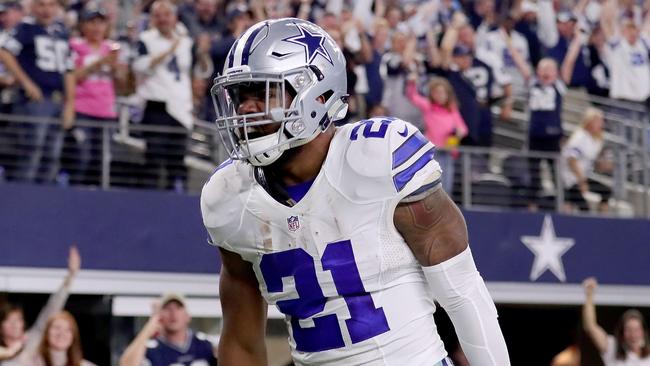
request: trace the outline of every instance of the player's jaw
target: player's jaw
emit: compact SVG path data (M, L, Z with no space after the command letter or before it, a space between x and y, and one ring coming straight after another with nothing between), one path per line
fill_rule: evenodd
M244 140L246 139L251 140L269 135L276 132L280 129L281 122L272 122L272 116L263 114L265 110L265 102L257 98L248 98L241 103L237 111L238 115L246 117L246 125L238 128L237 133L239 139ZM278 106L271 105L269 110ZM268 123L264 123L263 121L269 121Z

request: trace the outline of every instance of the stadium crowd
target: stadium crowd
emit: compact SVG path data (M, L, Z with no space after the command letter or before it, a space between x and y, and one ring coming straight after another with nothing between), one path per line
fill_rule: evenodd
M136 134L147 142L143 161L127 172L134 177L128 184L144 187L183 190L188 176L184 157L195 120L213 121L215 117L210 94L211 80L222 70L227 54L235 40L257 21L291 16L315 21L334 37L346 57L350 109L346 121L356 121L371 116L391 115L415 123L443 151L438 156L449 177L444 186L451 191L456 145L491 147L495 125L508 124L515 108L527 112L527 149L566 156L562 178L569 199L584 211L583 195L590 189L588 178L602 149L602 131L593 132L589 155L576 146L562 153L565 131L561 112L567 87L584 89L590 94L638 104L644 108L650 93L649 47L644 37L650 30L650 4L631 0L516 0L512 1L402 0L347 1L303 0L232 1L214 0L143 1L134 3L131 9L119 9L116 0L79 0L61 4L56 0L24 0L0 3L0 88L0 112L13 117L0 122L0 172L5 179L27 182L100 185L103 151L101 126L117 124L119 96L129 97L131 124L146 130ZM540 158L529 158L525 187L529 208L536 209L541 189ZM603 110L625 115L626 110L605 105ZM57 120L56 124L33 123L40 117ZM605 190L602 197L609 198L608 186ZM556 171L549 163L552 179Z

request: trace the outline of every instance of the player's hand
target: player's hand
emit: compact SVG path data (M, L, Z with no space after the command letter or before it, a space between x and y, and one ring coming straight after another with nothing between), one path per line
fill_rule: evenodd
M68 263L68 270L70 275L73 276L77 274L80 269L81 265L81 258L77 248L73 245L74 246L71 246L69 250Z
M29 80L28 81L24 83L23 88L28 98L33 101L40 101L43 99L43 95L41 90L33 81Z
M594 295L593 294L598 285L597 281L595 277L589 277L582 282L582 285L585 291L586 296L590 297Z

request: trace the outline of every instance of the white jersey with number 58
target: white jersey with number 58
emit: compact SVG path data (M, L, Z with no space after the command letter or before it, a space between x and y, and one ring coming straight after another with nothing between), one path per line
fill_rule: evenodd
M433 321L434 304L419 265L393 223L393 213L400 200L417 200L439 184L441 171L433 156L434 146L410 124L393 118L376 118L338 128L329 148L327 157L319 174L304 197L292 207L279 203L254 179L252 166L244 162L228 160L221 165L203 189L201 203L204 223L214 243L252 263L263 296L269 304L275 304L286 316L293 356L297 364L431 366L445 357L446 353Z

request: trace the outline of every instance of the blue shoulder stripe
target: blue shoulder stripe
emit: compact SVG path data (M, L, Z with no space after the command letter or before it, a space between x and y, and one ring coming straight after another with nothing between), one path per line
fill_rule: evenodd
M392 155L393 160L392 165L392 169L395 169L404 163L409 159L423 147L429 141L418 131L412 135L395 150Z
M393 179L394 184L398 192L402 190L407 183L413 178L413 176L432 160L433 160L435 148L432 147L419 158L411 165L407 168L394 176Z

